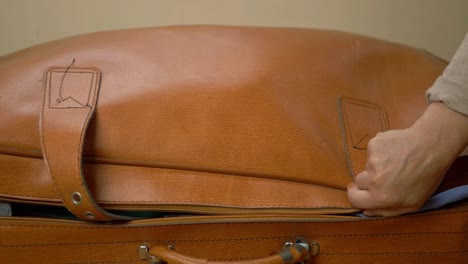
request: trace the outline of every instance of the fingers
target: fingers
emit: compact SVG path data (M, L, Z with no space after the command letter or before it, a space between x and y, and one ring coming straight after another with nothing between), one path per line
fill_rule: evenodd
M409 208L398 208L394 209L390 208L392 209L383 209L369 210L365 210L364 209L363 214L370 217L375 216L380 216L387 217L396 216L408 213L415 211Z
M367 171L364 171L356 175L355 179L355 183L360 190L368 190L369 184L369 175Z
M363 214L367 216L382 216L387 217L400 215L411 212L415 211L415 208L388 208L389 205L383 202L379 202L379 199L375 199L372 195L371 191L365 189L361 189L356 183L352 183L348 185L348 199L353 207L364 209ZM362 184L363 186L366 182L367 173L361 173L355 178L357 179L361 177Z
M427 159L422 153L428 149L424 142L417 141L413 134L409 134L408 130L393 130L378 134L368 142L366 170L356 175L354 183L348 185L348 198L350 203L356 208L364 209L363 214L370 216L394 216L412 212L418 209L418 205L421 205L434 190L436 185L440 182L440 177L427 177L434 174L431 170L432 166L428 166L432 161Z
M363 190L359 188L356 184L352 183L348 185L348 199L352 206L362 209L379 209L383 207L377 203L371 196L369 190Z

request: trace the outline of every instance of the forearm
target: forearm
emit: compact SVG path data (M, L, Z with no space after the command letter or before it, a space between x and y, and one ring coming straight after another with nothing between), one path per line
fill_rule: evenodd
M431 88L426 93L429 102L441 101L446 105L453 110L468 116L468 33L464 40L456 52L450 63L445 70L442 76L439 77Z
M463 151L468 144L468 116L465 115L451 109L444 104L439 102L433 102L428 107L424 113L414 125L412 128L420 131L421 136L429 145L433 146L434 152L440 155L442 159L446 158L448 163L455 158Z

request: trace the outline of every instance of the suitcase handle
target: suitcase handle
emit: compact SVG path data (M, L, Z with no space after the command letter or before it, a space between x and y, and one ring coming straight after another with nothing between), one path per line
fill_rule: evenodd
M310 256L314 256L318 254L319 250L319 244L315 242L310 243L303 239L296 239L295 243L287 242L282 250L278 253L266 257L255 259L251 259L243 261L212 261L205 259L194 258L175 252L174 247L172 246L159 245L151 248L144 244L140 245L139 250L140 258L146 260L152 264L229 264L273 264L302 263L307 260Z

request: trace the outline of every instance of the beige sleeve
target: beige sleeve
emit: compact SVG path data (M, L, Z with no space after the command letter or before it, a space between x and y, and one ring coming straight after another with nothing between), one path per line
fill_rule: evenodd
M468 33L452 59L450 63L445 70L442 76L439 77L431 88L427 90L426 95L429 102L440 101L447 105L451 109L468 116Z

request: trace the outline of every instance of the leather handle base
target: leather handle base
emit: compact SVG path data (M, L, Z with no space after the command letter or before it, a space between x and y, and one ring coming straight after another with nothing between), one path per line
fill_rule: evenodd
M140 258L146 260L152 264L160 264L164 263L171 264L285 264L300 263L306 260L311 256L316 256L319 252L319 246L316 242L310 243L301 239L296 239L296 243L288 242L280 252L272 255L261 258L245 260L246 261L215 261L204 259L195 258L178 253L174 250L172 246L159 245L154 247L149 250L146 245L141 245L139 250Z

